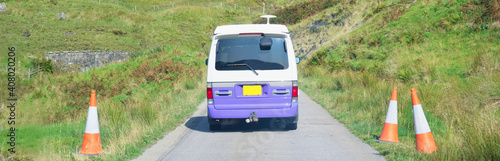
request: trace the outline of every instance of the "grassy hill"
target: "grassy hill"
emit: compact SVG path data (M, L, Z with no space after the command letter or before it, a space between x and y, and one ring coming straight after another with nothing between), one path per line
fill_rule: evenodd
M200 7L199 11L184 7L171 9L162 6L163 10L153 10L153 5L161 1L120 1L119 5L110 0L94 1L54 1L42 2L33 0L20 2L12 1L6 1L7 11L2 13L0 20L7 25L2 25L0 39L3 43L16 46L19 52L23 53L22 58L33 57L42 58L45 51L104 50L122 50L132 52L137 52L147 49L160 46L175 46L181 44L191 49L202 49L202 43L210 40L210 36L201 36L211 34L210 29L223 22L241 22L234 19L244 11L222 10L218 12L216 7L206 8ZM60 19L56 16L63 11L67 15L68 19ZM190 16L208 10L206 17ZM0 52L6 53L8 49L2 48ZM134 10L134 6L139 6L140 9ZM182 2L180 0L168 3ZM183 36L173 35L182 33ZM192 29L187 33L185 29ZM228 14L219 14L226 11ZM225 15L224 19L219 18ZM3 64L6 61L2 59Z
M389 160L495 160L499 158L500 124L500 47L500 4L492 1L470 1L466 0L450 1L344 1L334 1L335 6L319 11L305 11L301 13L316 13L292 26L292 30L298 30L300 37L293 42L302 46L312 40L324 39L325 43L300 65L300 87L334 116L342 122L356 135L376 149ZM416 88L438 148L433 154L419 154L415 149L414 130L410 88ZM380 144L373 141L380 137L391 93L393 87L398 87L398 115L400 144ZM322 21L328 23L318 31L310 30L309 26Z
M141 154L143 149L183 122L195 109L204 97L204 60L207 56L208 44L211 40L210 35L218 25L250 22L250 17L256 17L243 10L235 10L231 7L213 7L179 6L157 10L134 10L133 6L140 4L144 6L159 4L159 1L121 1L120 5L107 1L75 1L51 1L47 2L33 1L6 1L8 10L0 15L0 21L10 23L1 27L2 53L7 53L7 47L16 46L16 64L17 83L15 92L19 99L16 110L16 155L10 155L7 150L10 146L6 144L0 145L0 152L4 158L27 160L73 160L90 159L75 153L81 146L85 124L90 90L95 89L97 93L97 103L103 148L107 153L91 160L128 160ZM63 50L119 50L137 53L126 61L83 73L65 73L61 72L53 74L45 72L29 80L24 75L28 68L38 64L45 51L60 51ZM1 111L1 120L7 120L10 111L6 108ZM3 121L1 135L7 136L9 125ZM7 99L9 90L1 90L1 102ZM65 12L67 19L56 19L59 12ZM7 73L2 69L0 79L7 80ZM0 81L1 87L7 87L7 81ZM0 62L7 63L7 57L2 56ZM8 137L1 137L0 142L7 142ZM64 35L65 32L74 32L74 35ZM29 37L23 36L24 32L29 32Z

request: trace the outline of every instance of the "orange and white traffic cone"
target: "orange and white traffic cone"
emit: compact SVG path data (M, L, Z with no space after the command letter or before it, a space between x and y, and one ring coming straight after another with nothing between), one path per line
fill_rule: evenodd
M420 153L431 153L438 149L435 143L434 139L427 121L425 115L414 88L412 88L411 91L412 101L413 105L414 123L415 130L416 148Z
M381 136L378 140L381 141L399 143L398 137L397 108L397 88L395 87L394 86L393 90L388 109L383 129Z
M96 97L95 90L92 90L91 93L90 103L89 108L87 120L84 137L81 150L79 152L80 154L93 155L97 155L103 153L103 151L101 147L101 143L99 127L98 116L96 102Z

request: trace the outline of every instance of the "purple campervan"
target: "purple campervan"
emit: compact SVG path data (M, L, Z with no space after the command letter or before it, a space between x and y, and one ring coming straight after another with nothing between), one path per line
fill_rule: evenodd
M220 26L215 30L209 56L207 60L207 90L208 118L211 130L218 130L221 128L220 121L228 119L244 119L247 123L254 122L258 122L259 118L278 118L286 123L286 127L293 130L297 128L298 112L298 93L297 70L296 64L300 60L295 57L291 40L285 25L265 24L250 24L248 25L234 25ZM273 17L268 15L266 18Z

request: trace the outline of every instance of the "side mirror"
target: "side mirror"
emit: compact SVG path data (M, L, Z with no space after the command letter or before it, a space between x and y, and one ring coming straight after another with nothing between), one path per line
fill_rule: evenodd
M208 59L206 59L205 62L206 65L208 65Z
M300 62L300 58L296 57L295 60L296 60L296 64L298 64Z

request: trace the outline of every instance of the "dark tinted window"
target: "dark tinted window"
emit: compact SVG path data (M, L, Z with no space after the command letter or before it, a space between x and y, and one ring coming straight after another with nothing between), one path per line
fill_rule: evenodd
M288 60L287 55L284 44L285 40L284 38L272 38L272 45L270 50L261 50L259 43L261 38L262 37L254 37L250 38L243 38L221 39L218 42L216 57L216 70L250 70L245 66L232 66L227 64L246 64L250 66L256 70L271 70L288 69Z

